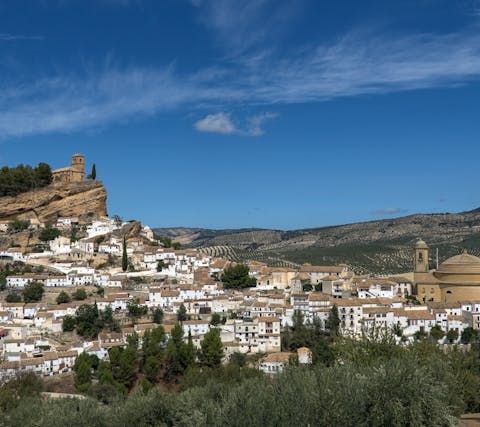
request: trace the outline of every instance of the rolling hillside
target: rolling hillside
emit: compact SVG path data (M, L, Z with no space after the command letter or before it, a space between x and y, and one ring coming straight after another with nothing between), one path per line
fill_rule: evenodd
M417 214L398 218L326 227L286 231L262 229L214 230L194 228L161 228L155 230L158 235L168 236L188 247L200 248L210 254L240 261L255 260L266 262L271 265L290 265L308 262L318 264L347 263L359 272L392 273L406 272L411 269L411 247L419 237L423 238L432 247L432 257L435 257L435 249L438 248L440 261L459 252L465 247L475 254L480 254L480 209L459 213L427 214Z

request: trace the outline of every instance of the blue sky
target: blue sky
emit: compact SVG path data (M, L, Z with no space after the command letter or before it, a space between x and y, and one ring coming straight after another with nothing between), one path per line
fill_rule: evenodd
M167 226L303 228L425 212L460 211L480 207L479 190L480 0L334 1L284 0L0 0L0 165L47 161L54 167L64 166L73 152L83 152L109 190L109 213L142 220L153 226Z

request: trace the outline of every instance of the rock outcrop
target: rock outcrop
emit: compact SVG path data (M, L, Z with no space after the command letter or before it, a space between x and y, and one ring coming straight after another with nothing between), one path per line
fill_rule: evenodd
M107 213L106 205L107 193L105 188L101 182L97 181L86 181L77 183L59 184L51 185L35 191L23 193L14 197L4 197L0 198L0 220L6 220L14 218L37 220L44 223L54 222L59 217L70 217L105 216Z

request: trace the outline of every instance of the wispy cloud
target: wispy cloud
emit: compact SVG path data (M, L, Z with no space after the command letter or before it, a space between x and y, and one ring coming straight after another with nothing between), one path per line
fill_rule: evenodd
M23 35L4 33L0 33L0 41L15 41L30 40L34 40L39 41L44 40L44 36L32 35Z
M253 136L260 136L264 134L263 124L269 120L275 119L279 115L276 113L268 112L264 112L251 117L247 119L247 134Z
M238 54L245 51L254 44L259 42L265 37L268 26L266 13L274 2L273 0L189 0L193 5L201 10L201 20L204 25L215 32L219 41L227 46L231 54Z
M267 52L256 52L242 56L234 63L230 60L218 65L201 69L194 73L180 74L174 67L152 68L107 69L73 75L56 75L30 82L3 79L0 85L0 136L18 136L51 132L68 132L141 116L151 116L160 112L180 108L198 111L234 111L237 106L265 109L280 104L319 102L341 97L348 97L366 94L378 94L415 89L454 86L480 78L480 32L472 30L461 33L444 35L420 34L387 39L372 33L351 33L332 43L305 48L296 54L279 57ZM262 123L273 117L268 112L251 120L243 130L255 134L262 134Z
M396 207L398 208L385 208L376 210L372 212L374 215L385 216L389 216L402 215L408 213L408 209L400 208Z

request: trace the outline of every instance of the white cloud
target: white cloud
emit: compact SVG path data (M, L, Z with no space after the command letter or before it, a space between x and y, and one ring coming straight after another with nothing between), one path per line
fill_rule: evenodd
M473 31L446 35L421 34L389 39L370 33L351 33L333 43L302 49L300 53L279 58L270 53L258 52L241 58L234 63L227 61L215 67L207 67L190 74L179 74L173 67L151 68L108 69L84 72L73 75L59 74L31 81L16 81L3 76L0 86L0 138L55 132L68 132L100 126L141 116L152 116L161 112L179 109L201 111L234 111L237 106L261 109L281 104L320 102L335 98L427 88L457 86L480 78L480 32ZM265 115L248 119L238 132L262 134L262 123L271 118L267 112ZM232 128L223 127L233 133Z
M216 133L228 135L235 134L247 136L260 136L264 134L264 131L262 127L265 121L273 119L277 117L277 113L265 112L245 118L245 125L240 126L233 120L231 114L223 112L213 114L210 114L199 120L194 125L195 129L201 132Z
M198 131L203 132L225 134L230 134L239 133L229 114L222 112L214 114L210 114L195 123L194 126Z

